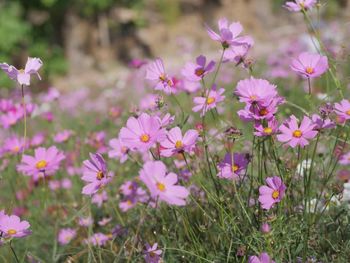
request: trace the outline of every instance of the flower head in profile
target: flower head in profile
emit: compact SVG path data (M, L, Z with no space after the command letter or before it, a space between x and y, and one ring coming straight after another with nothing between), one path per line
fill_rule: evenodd
M336 126L335 122L328 118L323 118L317 114L313 114L312 116L312 120L315 125L315 128L316 130L331 129L335 128Z
M165 71L164 65L162 59L158 58L152 62L147 65L146 75L146 79L153 81L155 86L155 90L163 90L166 94L174 93L174 89L173 91L175 85L171 77L169 77L167 73Z
M101 191L103 192L98 192L93 195L91 199L91 202L95 204L99 207L101 207L103 203L107 201L108 200L108 196L106 191Z
M299 12L303 10L308 10L312 8L317 2L317 0L295 0L295 2L291 1L286 2L284 6L286 8L290 11L295 12Z
M202 55L201 55L196 58L196 63L188 62L182 70L181 72L184 77L189 81L196 82L201 80L204 76L213 71L214 71L215 67L215 61L210 61L207 65L206 62L206 57Z
M58 234L58 240L59 244L64 245L66 245L70 243L72 239L76 236L77 233L75 229L69 228L64 228L60 230Z
M334 108L335 112L337 115L339 117L345 120L350 120L350 102L348 100L344 99L338 103L335 103Z
M186 199L190 192L183 186L177 185L178 177L175 173L167 173L166 167L164 163L160 161L147 161L144 165L139 174L140 179L148 188L150 192L152 197L156 200L158 199L172 205L182 206L186 205Z
M146 113L142 113L138 118L130 117L127 122L126 127L123 127L120 132L119 137L120 140L123 145L133 151L137 151L144 152L148 150L152 147L158 142L161 142L165 137L165 131L162 127L162 124L159 118L155 116L151 116Z
M161 258L162 250L160 249L158 249L158 245L159 244L155 243L151 246L151 245L147 243L144 252L144 256L146 263L159 263Z
M6 238L21 238L27 236L31 234L31 233L30 229L29 231L30 225L27 221L21 221L19 217L15 215L7 215L3 212L2 215L0 213L0 232L2 232L2 236Z
M280 177L275 176L273 177L269 177L265 180L267 185L260 186L259 189L259 202L261 203L261 207L264 209L268 210L273 207L275 203L279 203L282 199L285 193L286 187L282 181Z
M298 120L293 114L286 122L279 127L280 134L277 135L278 141L287 143L293 148L299 145L302 147L304 147L309 144L309 140L313 139L318 133L315 129L314 131L315 125L309 117L305 116L304 117L300 125L298 124Z
M262 252L259 256L250 256L248 260L248 263L275 263L266 252Z
M318 77L323 74L327 71L329 67L328 64L328 57L317 54L306 52L302 52L298 57L298 58L293 59L291 63L291 69L297 73L299 75L305 78L314 78Z
M217 103L221 102L226 98L223 94L225 90L221 88L217 90L216 89L215 85L208 93L205 97L195 97L193 100L195 106L191 109L195 112L201 111L201 116L204 116L206 112L217 107Z
M121 143L120 139L113 139L109 141L109 145L111 149L109 150L108 154L109 158L114 158L119 159L120 163L124 163L128 158L128 148Z
M47 149L42 147L36 148L34 152L34 156L27 155L23 155L21 162L17 167L17 170L23 173L27 176L32 176L33 180L36 181L40 178L46 176L52 175L59 169L61 161L65 159L65 155L54 146L52 146Z
M92 195L96 193L100 189L110 182L113 176L107 171L107 165L101 154L98 153L94 154L90 153L90 159L83 162L84 167L83 168L83 173L82 180L88 184L83 188L82 193L86 195Z
M266 122L266 124L258 123L256 123L254 127L255 129L254 135L260 137L264 137L274 135L278 130L278 121L274 118L272 118L272 119Z
M227 153L224 158L224 159L218 166L218 172L217 176L221 178L228 179L238 179L240 175L244 174L244 173L249 162L249 161L246 154L242 153L235 153L233 154Z
M187 131L183 136L180 128L178 127L174 127L169 131L167 132L166 139L161 142L161 155L167 157L173 156L175 154L182 152L191 152L195 146L196 141L199 135L197 131L192 129Z
M31 75L33 74L37 75L40 80L41 80L41 78L38 72L42 65L43 65L42 61L38 58L33 58L29 57L25 66L25 69L18 69L15 67L6 63L0 63L0 68L7 74L9 78L16 81L21 85L25 85L29 86L30 84Z

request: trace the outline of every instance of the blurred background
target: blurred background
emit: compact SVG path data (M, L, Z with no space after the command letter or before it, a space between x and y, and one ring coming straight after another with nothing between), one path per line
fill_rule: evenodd
M0 0L0 61L5 61L19 67L23 66L28 56L39 57L44 61L43 73L44 81L39 83L41 89L55 84L61 89L70 89L76 85L92 85L96 82L114 83L132 59L162 57L168 65L182 65L186 59L191 60L200 53L211 54L213 58L217 57L219 46L210 40L204 27L205 23L216 28L216 21L221 17L226 17L231 21L240 21L243 25L245 34L252 35L256 43L252 56L265 56L276 51L277 43L283 39L291 39L307 32L306 27L303 22L302 14L291 13L283 8L284 0ZM321 27L323 22L327 21L327 28L331 28L329 35L330 40L339 41L340 45L349 45L349 41L344 41L345 35L349 36L350 26L350 0L328 0L320 2L321 7L314 18L318 20L317 26ZM13 85L5 74L0 74L0 87L9 87Z

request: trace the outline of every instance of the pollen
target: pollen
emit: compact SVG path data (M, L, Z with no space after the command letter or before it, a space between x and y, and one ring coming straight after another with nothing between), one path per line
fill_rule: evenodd
M310 74L314 73L314 69L311 67L307 67L306 69L306 73Z
M182 148L183 145L182 141L176 141L175 146L176 149Z
M263 129L263 132L266 134L271 134L272 133L272 129L273 128L267 127Z
M209 105L214 103L215 102L215 98L213 97L209 97L207 100L207 104Z
M16 145L13 149L14 154L15 153L19 152L20 148L17 146Z
M140 136L140 140L145 143L149 142L150 138L151 137L147 134L143 134Z
M102 180L105 176L103 172L101 171L99 171L96 176L97 181L98 180Z
M166 82L166 78L165 74L161 74L159 77L160 80L164 82L165 80Z
M251 95L249 98L249 99L254 100L258 99L257 98L257 96L255 95Z
M265 108L264 108L260 110L259 113L260 116L264 116L268 114L268 110Z
M156 187L157 185L158 190L161 190L159 191L164 192L166 189L165 185L161 183L157 182Z
M235 172L237 172L239 168L240 167L236 164L235 163L232 167L232 171Z
M13 229L9 229L7 232L8 235L14 235L18 232L17 231Z
M280 195L278 190L274 190L272 194L272 197L275 199L277 199L279 196Z
M295 130L293 133L293 137L298 138L300 138L302 136L302 132L299 130Z
M348 115L350 115L350 110L347 110L346 113Z
M195 75L197 75L199 77L203 75L205 71L201 68L195 70Z
M36 167L38 170L42 170L43 169L47 166L47 162L44 160L42 160L36 163Z

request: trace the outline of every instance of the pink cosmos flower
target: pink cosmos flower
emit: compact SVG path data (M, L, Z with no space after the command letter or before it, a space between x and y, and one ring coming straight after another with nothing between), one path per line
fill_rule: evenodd
M70 243L72 239L76 236L77 233L75 229L69 228L64 228L60 230L58 234L58 241L60 245L66 245Z
M197 104L191 109L195 112L201 111L201 117L205 115L206 112L212 109L216 108L217 104L225 99L225 95L221 95L226 91L222 88L218 89L217 91L215 85L209 92L206 97L195 97L193 100L194 104Z
M215 32L210 28L207 25L206 27L210 38L221 43L222 47L226 49L227 48L231 45L235 45L250 44L253 42L251 37L247 36L241 37L239 37L239 35L243 30L243 29L242 25L238 22L234 22L230 24L226 18L221 18L218 22L219 34Z
M36 147L42 144L45 140L45 134L40 132L40 133L35 134L30 141L30 146L32 147Z
M241 44L243 45L231 46L225 51L223 58L223 61L226 62L233 62L237 65L244 61L244 60L248 53L251 47L251 45L245 44Z
M349 165L350 163L350 152L347 153L342 155L339 160L339 164L345 165Z
M161 123L159 118L151 116L143 112L138 118L132 117L129 118L125 127L122 128L119 135L119 138L122 144L127 147L133 151L138 151L143 152L147 151L157 143L162 141L165 137L165 130L162 128Z
M107 225L108 223L112 221L112 217L106 217L102 218L99 222L98 220L98 225L103 226Z
M65 130L61 132L58 132L54 137L54 142L58 143L62 143L65 142L72 136L73 132L74 131L69 130Z
M150 192L152 197L157 200L164 201L169 204L172 205L182 206L186 205L186 199L190 192L183 186L176 185L178 178L175 173L167 173L166 167L164 163L160 161L147 161L144 165L139 174L140 180L144 182L148 188Z
M312 139L316 136L318 132L314 130L315 126L309 117L305 116L304 117L300 125L298 123L298 119L293 115L292 115L289 120L280 126L279 129L281 133L277 135L277 137L278 141L283 142L288 142L289 145L293 148L294 148L298 145L302 146L303 147L309 144L308 140Z
M152 246L148 244L146 244L146 247L144 251L144 256L146 263L159 263L161 259L162 250L160 249L158 249L158 244L156 243L155 242Z
M337 115L339 117L345 120L350 120L350 102L347 100L343 99L340 103L335 103L334 108L335 108L335 112Z
M289 1L285 3L284 7L288 9L290 11L295 12L299 12L303 10L308 10L312 8L317 2L317 0L295 0L295 2Z
M96 193L99 189L103 187L111 181L112 177L112 176L107 170L107 165L101 154L94 154L90 153L90 160L86 160L82 163L84 164L82 180L88 183L82 190L82 193L86 195L91 195Z
M32 176L33 180L36 181L40 178L46 176L53 175L59 168L61 161L65 159L65 155L61 152L54 146L52 146L47 149L40 147L35 149L34 153L34 157L27 155L23 155L21 163L17 166L17 170L23 173L27 176Z
M56 180L50 180L48 184L48 185L50 189L50 190L54 191L58 190L61 186L60 181Z
M188 62L182 70L181 72L184 77L189 81L196 82L200 81L204 76L213 71L214 71L215 67L215 61L210 61L206 66L206 57L202 55L201 55L196 58L196 64L191 62Z
M20 138L16 136L12 136L8 138L4 141L4 143L3 148L4 152L12 154L17 154L21 152L26 148L25 141L22 137Z
M25 67L24 71L23 69L18 70L13 66L6 63L0 63L0 68L7 74L10 79L15 80L21 85L25 85L29 86L30 84L30 78L32 74L36 74L41 81L41 78L38 72L42 65L43 65L42 61L38 58L33 58L29 57L25 66Z
M101 207L103 203L107 201L108 200L108 196L106 191L102 191L101 193L95 193L92 197L91 202L95 204L99 207Z
M255 130L254 135L260 137L270 136L274 134L278 131L278 121L274 118L270 119L272 120L267 121L266 125L261 124L263 123L258 123L254 126Z
M318 77L327 71L329 67L328 64L328 57L317 54L306 52L302 52L298 57L298 58L292 60L291 65L291 69L301 76L305 78L314 78Z
M145 191L134 181L127 181L120 187L120 191L123 195L122 201L119 204L119 208L124 212L125 212L134 207L140 202L145 202L149 199Z
M248 262L249 263L275 263L266 252L262 252L259 256L250 256Z
M111 148L111 149L108 153L109 158L114 158L119 159L120 163L124 163L128 158L128 148L121 143L120 139L113 139L109 141L109 145Z
M161 155L167 157L173 156L175 154L182 152L186 152L188 153L192 151L195 146L196 141L199 135L197 131L192 129L187 131L183 137L182 134L180 127L175 127L171 129L171 130L167 132L166 139L161 142Z
M228 179L239 179L240 175L244 174L244 173L249 162L247 158L246 154L238 153L234 153L233 155L229 153L227 153L224 158L224 159L218 166L218 171L219 171L217 175L219 178Z
M66 178L65 178L61 180L60 184L63 189L71 189L72 187L72 183L70 179Z
M30 229L29 231L30 225L27 221L21 221L19 217L15 215L10 216L3 213L0 217L0 232L4 233L3 234L3 237L8 238L19 238L24 237L31 234L31 233Z
M147 67L146 75L146 79L150 80L154 82L155 82L155 90L163 90L166 94L174 93L174 84L173 79L169 77L165 71L164 65L162 60L158 57L156 60L150 63Z
M336 124L331 119L327 118L324 119L322 118L317 114L313 114L312 116L312 120L315 125L315 129L317 130L328 129L332 129L336 127Z
M87 244L90 244L94 246L102 246L106 245L110 238L110 237L102 233L96 233L92 235L92 236L85 240L86 245Z
M264 209L268 210L272 207L273 207L275 203L279 203L283 197L286 189L286 187L282 181L280 177L275 176L273 177L269 177L265 179L267 186L265 185L259 187L259 202L261 203L261 207Z
M93 220L92 217L87 217L85 218L79 218L78 223L80 226L87 227L91 226L93 224Z

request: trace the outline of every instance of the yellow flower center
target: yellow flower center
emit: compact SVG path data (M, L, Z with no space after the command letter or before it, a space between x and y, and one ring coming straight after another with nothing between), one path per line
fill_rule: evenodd
M314 69L311 67L307 67L306 69L306 73L310 74L314 73Z
M293 133L293 137L298 138L300 138L302 136L302 132L299 130L295 130Z
M156 255L152 250L149 254L151 258L154 258Z
M124 146L122 146L121 149L121 151L123 154L127 152L128 150L128 148Z
M348 115L350 115L350 110L347 110L346 113Z
M259 113L260 116L264 116L268 114L268 110L265 108L264 108L260 110Z
M257 96L255 95L251 95L249 98L252 100L256 100L257 98Z
M232 167L232 171L234 172L238 171L239 167L237 164L234 164Z
M9 229L7 232L8 235L14 235L18 232L17 231L13 229Z
M146 134L142 134L140 138L141 141L145 143L149 142L150 138L150 136Z
M199 77L203 75L204 74L204 70L201 68L195 70L195 75L197 75Z
M273 128L267 127L263 129L263 132L266 134L271 134L272 133L272 129Z
M161 81L165 81L166 80L166 76L163 74L162 73L159 77L159 78Z
M278 190L274 190L272 194L272 196L275 200L276 199L279 197L279 191Z
M36 163L36 167L38 170L42 170L43 169L47 166L47 162L44 160L42 160Z
M215 98L213 97L209 97L207 100L207 104L209 105L215 102Z
M103 172L101 171L99 171L96 176L97 179L100 180L101 180L105 177Z
M131 200L127 200L127 203L129 206L132 205L132 201Z
M16 145L13 149L14 154L15 153L19 152L20 148L17 146Z
M175 146L176 149L182 148L183 145L182 141L176 141Z
M158 181L156 185L158 189L162 192L164 192L166 189L165 185L159 182Z

